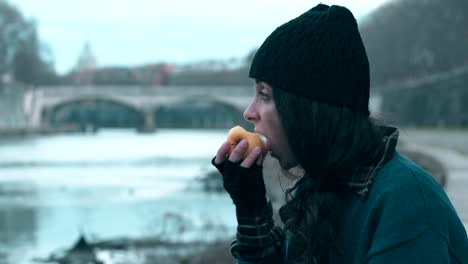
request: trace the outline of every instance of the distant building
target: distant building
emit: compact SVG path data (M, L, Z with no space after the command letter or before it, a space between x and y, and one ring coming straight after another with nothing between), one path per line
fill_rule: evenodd
M75 66L72 71L72 83L79 85L88 85L93 83L96 72L97 64L96 56L93 54L90 43L86 42L84 45L82 50L78 58Z
M137 80L139 84L148 85L158 85L165 86L169 84L170 76L173 71L173 67L171 64L163 63L156 63L152 64L148 64L141 66L133 68L133 71Z

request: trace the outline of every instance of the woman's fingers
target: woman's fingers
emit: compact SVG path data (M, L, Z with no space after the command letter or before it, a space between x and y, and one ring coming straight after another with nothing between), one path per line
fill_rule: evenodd
M230 147L230 143L226 141L227 142L224 142L218 150L215 159L215 164L220 164L226 157L229 151Z
M265 156L262 152L261 156L260 154L256 161L257 165L260 165L258 166L262 165L263 162L265 158Z
M240 161L243 157L246 150L247 150L248 144L246 140L241 140L237 145L229 156L229 160L232 162L236 162Z
M261 163L261 161L259 165L257 161L262 159L262 152L261 148L257 146L252 151L244 160L240 165L242 167L248 168L252 166L256 161L259 166Z

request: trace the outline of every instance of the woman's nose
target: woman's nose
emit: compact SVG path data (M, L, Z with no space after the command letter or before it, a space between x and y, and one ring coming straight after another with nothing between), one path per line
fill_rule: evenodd
M252 102L245 110L243 115L245 120L249 122L256 122L254 121L258 120L258 114L255 110Z

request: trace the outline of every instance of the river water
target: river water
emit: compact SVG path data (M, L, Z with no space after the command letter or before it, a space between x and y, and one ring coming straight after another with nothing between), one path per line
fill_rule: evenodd
M195 179L212 168L209 161L225 138L225 130L162 130L149 134L139 134L129 130L104 130L94 134L64 134L0 140L0 263L22 264L31 263L32 258L45 257L54 250L69 247L81 233L92 239L104 239L120 237L132 237L137 238L157 235L175 239L188 239L207 238L206 233L200 235L200 230L209 225L220 232L210 235L232 235L235 229L234 208L226 194L208 194L196 188Z

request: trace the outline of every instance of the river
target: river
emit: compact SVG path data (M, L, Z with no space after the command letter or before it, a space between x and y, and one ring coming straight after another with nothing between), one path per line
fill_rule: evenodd
M187 240L207 237L206 233L202 236L199 231L207 226L216 226L231 236L235 226L234 208L226 194L208 194L197 188L194 179L211 169L210 160L225 137L225 130L161 130L155 133L139 134L129 130L103 130L95 134L64 134L0 140L0 259L6 264L30 264L32 258L46 256L54 250L69 247L81 233L92 239L105 239L119 237L142 237L158 235ZM181 224L189 228L177 229ZM221 231L210 236L223 235Z

